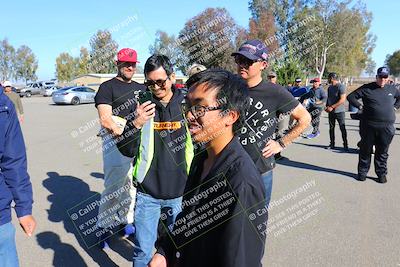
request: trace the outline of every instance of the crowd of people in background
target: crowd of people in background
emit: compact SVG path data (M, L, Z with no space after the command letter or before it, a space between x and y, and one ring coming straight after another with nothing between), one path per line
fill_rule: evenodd
M387 181L387 163L389 147L394 135L395 112L400 106L400 91L389 83L389 70L384 67L378 69L375 82L365 84L347 96L345 86L340 82L338 73L329 73L327 91L322 87L320 77L312 78L310 87L303 86L300 76L294 80L294 84L280 85L274 71L268 72L267 79L263 80L263 72L268 69L268 49L261 40L248 40L232 53L237 69L237 74L218 68L207 68L199 64L192 65L188 71L189 78L184 89L176 89L174 66L166 55L154 54L147 59L144 66L145 84L132 81L138 59L136 51L127 47L118 51L116 63L118 73L116 77L100 85L95 100L101 126L99 134L103 141L104 197L121 187L129 186L125 194L111 200L101 201L99 215L111 209L113 213L96 224L105 232L98 239L101 248L106 248L110 237L121 230L133 237L132 257L134 266L164 267L169 266L262 266L261 261L264 254L269 203L273 186L273 171L282 151L300 136L310 139L316 138L321 134L320 119L324 111L328 114L330 142L326 149L337 149L335 138L335 126L337 121L341 132L344 151L349 151L346 124L345 106L346 96L351 105L357 108L360 124L359 161L356 179L364 182L370 167L372 153L375 153L374 162L379 184ZM18 266L13 230L10 220L10 201L14 200L18 217L25 232L31 236L36 225L32 215L32 191L26 168L26 155L19 123L23 121L23 108L18 96L12 91L10 82L3 82L4 92L0 89L0 138L0 192L6 199L1 198L0 215L0 252L9 255L0 259L0 266ZM123 213L112 208L121 203L122 198L130 200ZM313 130L309 133L304 133L310 124ZM248 218L256 212L256 218Z

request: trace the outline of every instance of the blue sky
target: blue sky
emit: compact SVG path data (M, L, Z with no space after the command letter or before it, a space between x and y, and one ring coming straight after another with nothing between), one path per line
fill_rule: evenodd
M98 29L113 29L113 39L118 40L119 48L132 47L138 51L139 59L143 63L149 55L148 48L154 42L155 32L159 29L172 34L177 34L188 19L196 15L208 7L225 7L238 24L247 28L250 15L247 0L222 0L214 1L210 0L192 1L175 0L163 1L137 1L115 2L100 0L76 1L78 0L62 1L39 0L35 1L6 1L2 3L2 11L3 15L0 21L0 39L7 38L14 48L24 44L29 46L37 56L39 63L38 75L39 79L47 79L55 77L55 59L62 52L68 52L77 57L81 45L87 46L89 40ZM392 0L388 1L366 0L368 10L372 11L374 17L371 32L378 36L376 47L372 55L378 66L383 64L387 54L391 53L400 48L400 35L396 34L398 25L397 20L397 12L400 8L400 1ZM9 17L3 16L6 9Z

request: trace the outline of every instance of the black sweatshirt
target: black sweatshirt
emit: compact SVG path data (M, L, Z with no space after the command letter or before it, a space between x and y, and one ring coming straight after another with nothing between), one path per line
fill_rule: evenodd
M151 100L156 104L154 122L154 156L150 167L142 183L137 186L138 191L148 194L157 199L170 199L182 196L187 179L187 167L185 157L185 151L186 131L183 114L181 110L181 104L184 98L184 94L181 90L173 88L173 96L166 107L156 99ZM131 122L128 123L122 136L125 137L117 143L117 147L122 154L129 157L133 157L138 155L141 131L136 129ZM179 124L180 128L175 130L161 129L166 127L172 123Z
M400 93L398 89L393 85L386 85L382 88L378 86L376 82L365 84L360 87L347 96L348 102L359 109L363 105L362 119L364 120L383 123L394 123L396 119L395 110L396 109L400 108ZM357 99L362 99L363 104L361 104Z
M204 162L207 157L207 153L203 151L195 156L191 168L182 203L182 212L178 214L172 232L162 237L157 244L157 252L167 257L168 266L181 267L261 267L261 260L264 252L265 234L267 218L267 211L264 207L265 203L265 191L260 174L252 160L241 145L236 137L221 152L206 177L201 178Z

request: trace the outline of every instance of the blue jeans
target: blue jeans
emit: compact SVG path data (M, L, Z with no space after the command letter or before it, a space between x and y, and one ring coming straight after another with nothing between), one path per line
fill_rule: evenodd
M0 266L14 267L18 267L19 266L17 253L15 239L15 229L11 222L1 225L0 226Z
M270 171L266 172L261 175L262 179L263 182L265 187L266 195L265 202L266 200L266 207L268 208L270 201L272 192L273 176L273 172L271 169Z
M157 238L157 231L160 218L165 219L169 230L172 230L176 217L181 211L182 197L166 200L156 199L147 194L137 191L136 200L134 223L136 231L134 236L133 261L133 267L147 267L152 257L153 248ZM161 214L161 208L169 208L168 212Z

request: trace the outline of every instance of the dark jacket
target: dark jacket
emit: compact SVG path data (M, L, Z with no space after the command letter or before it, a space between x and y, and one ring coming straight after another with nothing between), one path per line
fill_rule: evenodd
M157 252L167 257L168 266L181 267L260 267L264 249L267 212L265 208L265 190L259 173L252 160L241 145L237 138L233 139L220 154L207 176L201 179L202 168L207 156L205 150L194 157L182 202L182 212L178 215L171 234L162 237L157 244Z
M376 84L376 81L371 83L365 84L360 87L347 96L347 100L348 100L350 104L358 108L363 107L361 118L363 120L380 123L394 123L396 119L395 110L400 108L400 93L394 85L386 85L382 88ZM357 100L362 99L362 104Z
M21 217L32 213L32 188L29 176L27 172L27 164L25 146L20 126L14 105L11 101L4 93L0 88L0 226L11 221L11 202L14 200L17 217Z
M154 122L154 156L149 169L142 183L137 186L138 191L148 194L157 199L170 199L182 196L186 184L188 167L186 163L185 154L185 146L187 130L183 114L181 108L181 104L184 99L184 95L183 91L173 88L173 97L165 108L158 100L154 99L151 101L156 104ZM137 130L132 123L128 123L126 128L122 136L126 137L128 132L132 134L117 143L117 147L122 154L129 157L135 157L134 166L138 159L139 149L141 142L141 130ZM161 129L168 126L167 124L172 122L180 125L180 128L175 130Z

